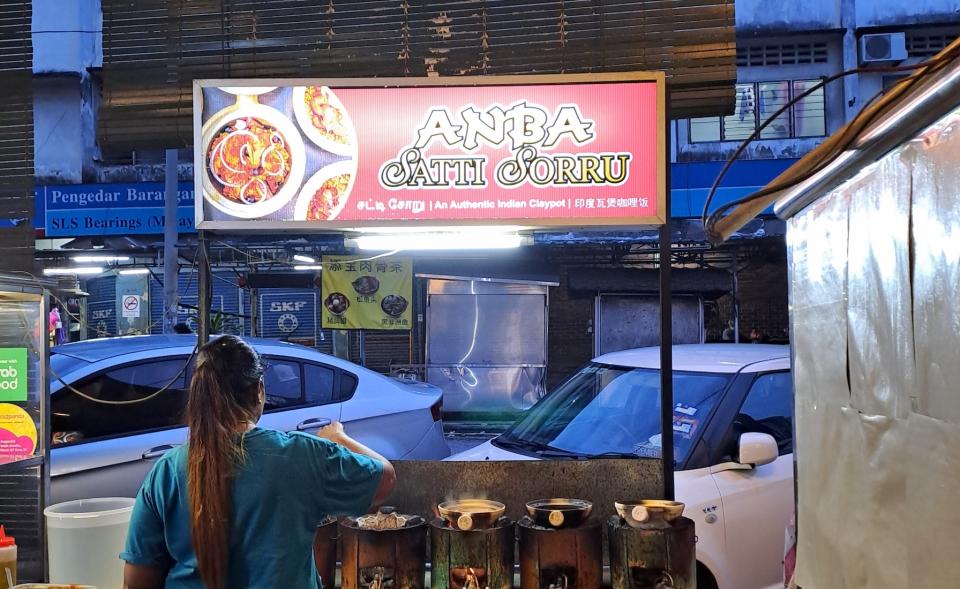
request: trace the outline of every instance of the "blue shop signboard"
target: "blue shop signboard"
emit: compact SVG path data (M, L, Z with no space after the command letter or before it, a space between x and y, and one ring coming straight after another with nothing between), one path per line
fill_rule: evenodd
M36 213L33 226L49 237L64 237L159 234L164 231L164 183L117 183L108 184L42 185L36 187ZM696 218L700 216L707 193L724 162L685 162L671 164L672 217L677 218ZM713 208L746 195L763 186L796 161L791 159L739 161L732 166L714 200ZM191 181L178 184L177 220L179 233L194 233L194 186ZM0 218L0 227L18 224L19 220Z
M47 185L37 187L35 227L43 231L46 237L60 237L159 234L164 232L164 183L132 183L128 184L103 184ZM194 233L194 191L192 182L178 184L178 198L177 213L178 231L182 233Z

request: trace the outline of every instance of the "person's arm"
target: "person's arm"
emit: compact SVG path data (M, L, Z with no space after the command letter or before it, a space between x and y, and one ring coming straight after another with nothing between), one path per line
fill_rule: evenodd
M340 422L334 422L318 431L317 435L321 438L340 445L354 453L363 455L380 462L383 467L383 472L371 506L372 509L382 504L393 491L396 481L396 474L393 465L384 457L372 449L349 437L345 432Z
M167 574L173 563L165 542L164 525L157 501L170 478L169 461L161 460L148 473L137 496L129 524L124 552L120 555L120 559L125 562L124 573L124 586L128 589L161 589L164 585Z
M166 572L156 567L126 563L124 569L124 589L160 589L164 586L166 574Z

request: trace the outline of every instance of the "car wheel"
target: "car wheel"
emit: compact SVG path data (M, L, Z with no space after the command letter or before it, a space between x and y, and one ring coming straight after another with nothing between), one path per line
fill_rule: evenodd
M717 582L707 567L700 562L697 562L697 568L696 572L697 580L696 589L717 589L718 587Z

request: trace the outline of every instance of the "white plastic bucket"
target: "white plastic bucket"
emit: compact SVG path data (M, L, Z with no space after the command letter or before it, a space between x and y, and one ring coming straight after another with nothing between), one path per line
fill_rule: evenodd
M123 550L135 500L131 498L92 498L61 503L46 508L44 512L46 519L50 583L93 585L99 589L123 589L123 563L118 556Z

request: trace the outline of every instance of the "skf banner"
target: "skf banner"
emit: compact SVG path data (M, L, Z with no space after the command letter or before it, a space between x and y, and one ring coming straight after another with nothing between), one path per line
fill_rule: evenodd
M409 258L381 257L371 259L352 256L323 256L322 263L323 328L338 329L410 330L412 323L412 262Z

